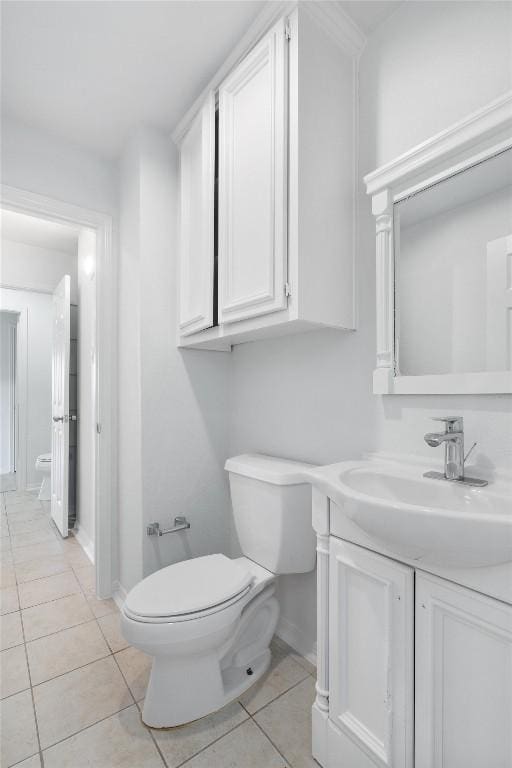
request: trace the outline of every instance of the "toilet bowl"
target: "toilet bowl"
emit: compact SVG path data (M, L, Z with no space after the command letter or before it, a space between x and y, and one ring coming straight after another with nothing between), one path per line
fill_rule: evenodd
M269 667L271 656L269 647L278 622L279 606L275 596L276 574L311 571L315 564L315 540L311 526L311 490L304 480L304 472L311 466L258 455L247 455L228 460L226 467L229 473L234 518L244 556L232 559L220 553L186 560L159 570L143 580L128 593L121 614L121 630L127 642L153 657L152 668L142 714L143 722L157 728L178 726L214 712L238 697L261 677Z
M52 458L51 453L46 453L38 456L35 465L36 470L42 473L43 477L38 497L39 500L44 501L51 501L51 460Z

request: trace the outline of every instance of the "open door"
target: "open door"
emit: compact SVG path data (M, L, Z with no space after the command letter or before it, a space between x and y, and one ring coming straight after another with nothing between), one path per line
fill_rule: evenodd
M52 451L51 474L51 516L63 537L68 537L68 498L69 466L69 379L70 345L70 276L65 274L53 294L53 335L52 358Z

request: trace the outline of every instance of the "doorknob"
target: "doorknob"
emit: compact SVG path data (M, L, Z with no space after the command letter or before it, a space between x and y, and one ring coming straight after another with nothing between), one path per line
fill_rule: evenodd
M53 421L56 422L62 422L64 421L64 417L62 416L53 416Z

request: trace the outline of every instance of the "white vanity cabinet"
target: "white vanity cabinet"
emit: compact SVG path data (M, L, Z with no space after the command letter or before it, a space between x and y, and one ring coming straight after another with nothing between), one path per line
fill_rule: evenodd
M313 514L318 540L318 673L317 698L313 707L313 755L324 768L508 768L512 765L512 605L434 575L415 569L412 563L406 564L329 535L329 502L317 493Z
M236 343L324 327L355 329L354 284L355 134L357 95L357 57L360 41L343 30L343 16L336 25L327 4L301 4L285 17L278 19L212 91L199 116L181 137L182 158L179 346L226 350ZM219 167L215 211L212 191L212 167ZM212 98L216 99L217 127L212 131ZM209 212L204 208L210 195ZM216 222L217 238L212 237Z
M415 691L416 751L415 768L509 768L512 764L512 606L419 571L416 575Z
M413 639L414 569L330 536L330 567L329 600L330 604L329 675L331 682L329 701L329 718L339 729L340 753L340 766L386 766L390 768L405 768L412 765L413 737Z

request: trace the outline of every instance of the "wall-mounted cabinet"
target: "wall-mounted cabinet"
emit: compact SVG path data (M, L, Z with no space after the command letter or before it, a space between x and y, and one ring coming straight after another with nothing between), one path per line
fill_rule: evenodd
M193 120L181 141L181 231L179 345L224 350L236 343L324 327L355 329L354 284L354 256L356 73L357 40L349 39L321 13L303 6L275 22L210 94Z

